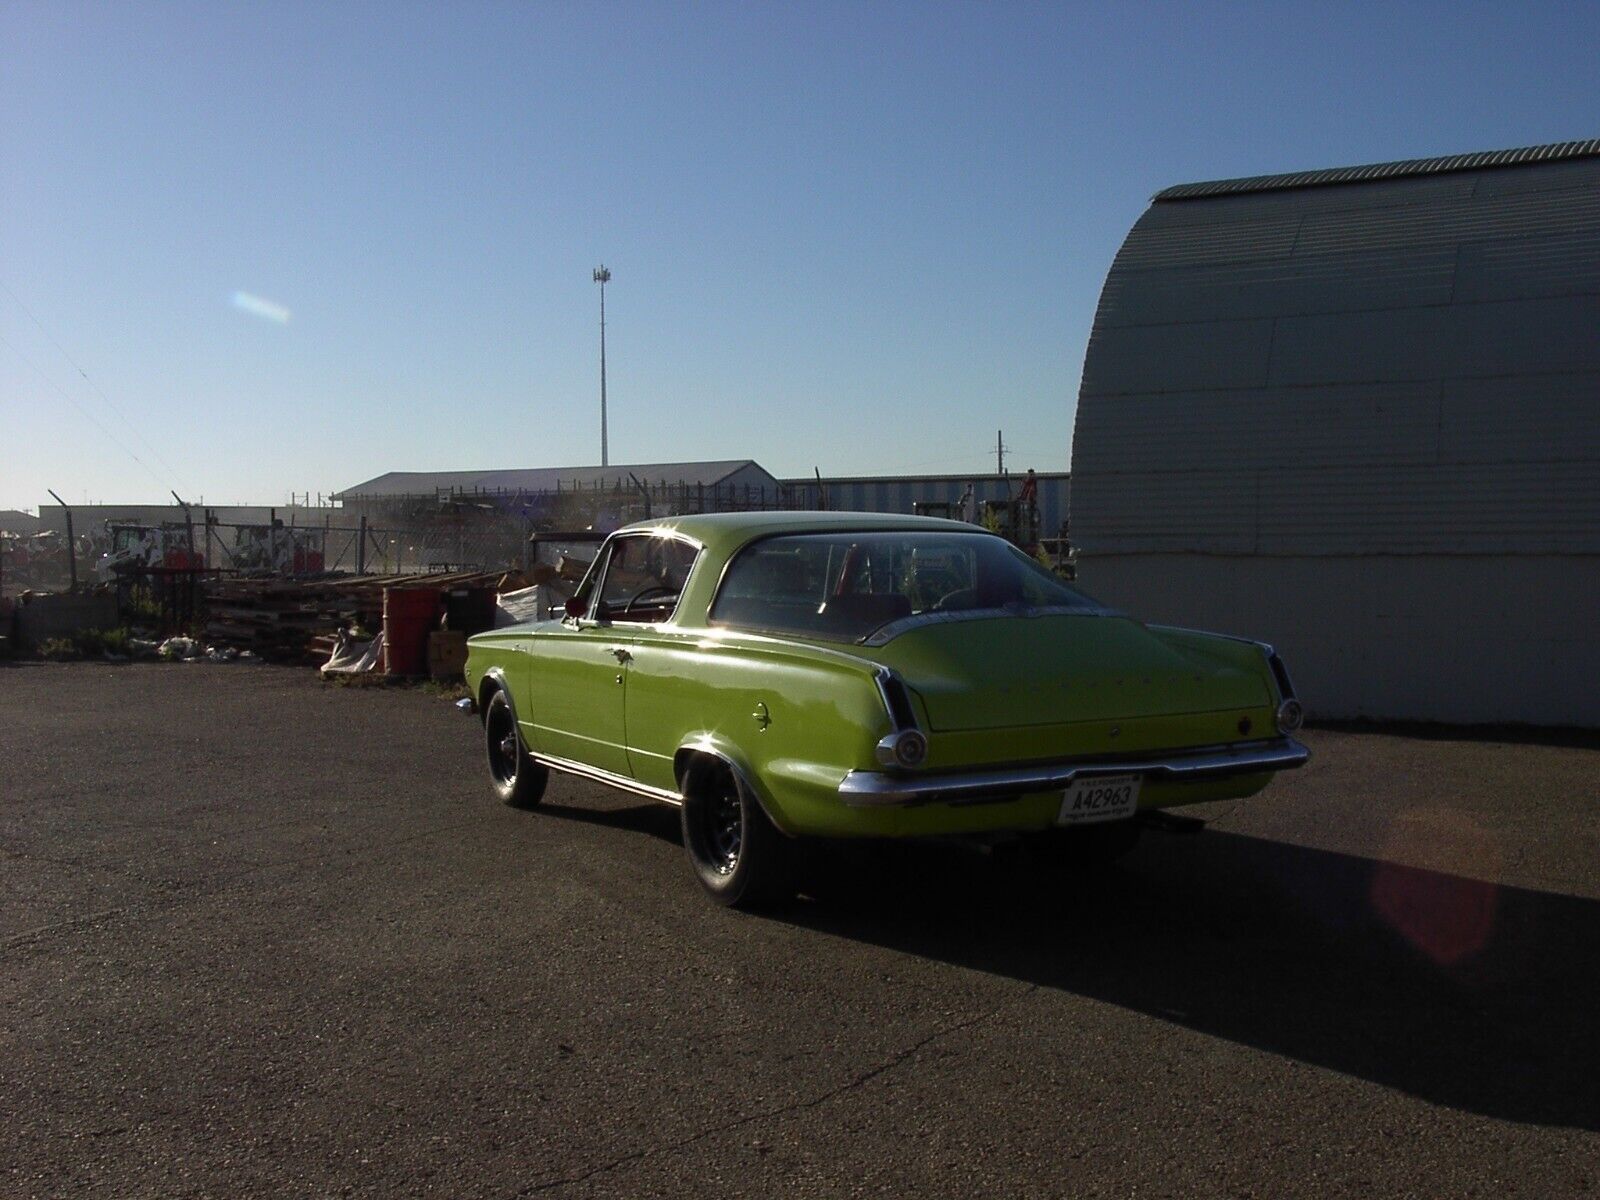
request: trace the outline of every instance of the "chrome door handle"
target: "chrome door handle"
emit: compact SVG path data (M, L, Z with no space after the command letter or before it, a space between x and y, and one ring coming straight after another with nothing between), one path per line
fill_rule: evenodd
M626 648L620 647L613 647L611 653L615 656L618 663L625 663L631 660L631 654Z

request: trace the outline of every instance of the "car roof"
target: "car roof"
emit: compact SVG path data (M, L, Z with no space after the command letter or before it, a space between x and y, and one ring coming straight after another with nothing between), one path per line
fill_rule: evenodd
M697 514L657 518L628 525L616 532L658 532L680 534L701 544L703 551L682 595L674 623L687 628L703 627L722 576L724 565L745 546L758 539L786 534L845 532L939 532L990 537L996 536L982 527L958 521L901 514L809 511L800 510Z
M861 531L916 531L988 534L983 527L959 521L903 514L792 510L696 514L657 518L635 523L625 527L627 531L661 530L680 533L702 543L710 551L727 554L754 539L785 533L817 533Z

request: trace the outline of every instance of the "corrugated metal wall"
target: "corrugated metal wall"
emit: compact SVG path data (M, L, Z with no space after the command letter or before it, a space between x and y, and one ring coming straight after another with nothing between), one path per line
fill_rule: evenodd
M1298 660L1312 706L1326 715L1600 725L1600 687L1577 688L1570 665L1575 656L1600 678L1600 641L1588 616L1550 625L1543 639L1517 622L1518 666L1460 675L1463 651L1491 658L1508 616L1506 604L1461 605L1461 555L1511 597L1550 588L1575 618L1600 606L1600 157L1333 186L1259 191L1154 203L1130 233L1108 276L1088 349L1074 439L1072 524L1084 586L1143 615L1274 637ZM1386 646L1381 670L1356 648L1389 638L1398 601L1384 579L1405 578L1406 636ZM1451 678L1451 696L1385 684L1397 669L1410 676Z

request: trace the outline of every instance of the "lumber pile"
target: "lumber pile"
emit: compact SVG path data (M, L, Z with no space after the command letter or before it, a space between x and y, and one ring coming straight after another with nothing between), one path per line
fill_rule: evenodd
M381 626L384 588L395 586L435 588L494 587L501 573L462 572L436 575L350 576L308 580L238 577L215 580L206 585L206 616L203 638L208 644L252 651L265 659L280 661L324 661L339 629L356 623L375 633Z

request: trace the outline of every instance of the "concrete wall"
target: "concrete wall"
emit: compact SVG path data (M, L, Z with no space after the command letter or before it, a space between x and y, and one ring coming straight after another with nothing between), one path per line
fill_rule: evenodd
M1096 555L1080 563L1078 585L1099 599L1145 620L1258 638L1279 649L1312 716L1600 727L1600 556L1401 555L1262 557L1190 554Z

